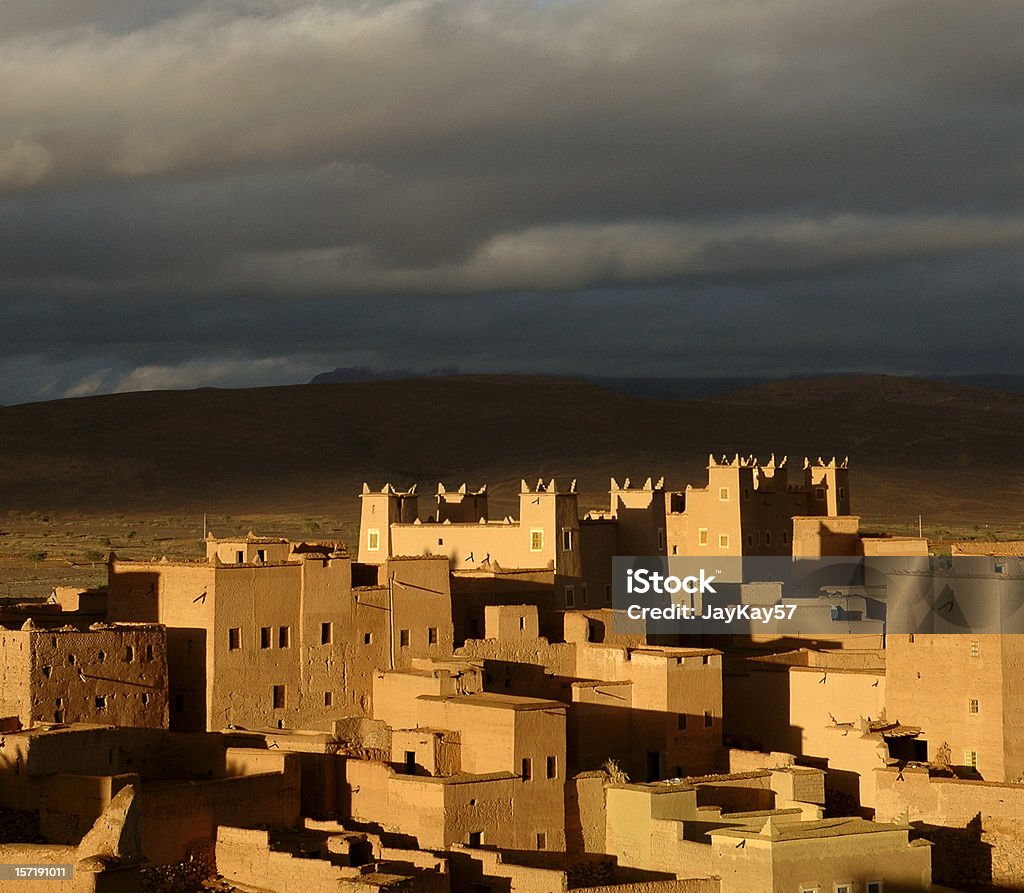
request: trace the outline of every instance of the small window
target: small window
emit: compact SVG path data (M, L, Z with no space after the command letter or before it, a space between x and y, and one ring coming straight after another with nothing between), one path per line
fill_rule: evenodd
M704 711L704 728L711 728L713 725L713 717L710 712Z
M437 541L437 545L440 546L444 546L444 539L439 537Z
M571 608L575 607L575 591L573 586L566 586L564 590L565 604L567 608Z
M42 673L45 678L49 679L52 671L52 669L50 666L42 666Z
M520 631L525 631L526 627L526 618L523 616L519 616L519 627Z
M107 705L106 698L105 696L96 696L94 702L96 710L105 710Z
M52 720L56 723L63 723L64 713L60 710L55 710L53 714L54 719Z
M144 705L148 704L149 702L149 694L147 693L142 693L141 696L141 700Z
M747 543L748 547L752 547L753 546L754 538L752 534L748 534L747 537Z
M523 781L528 781L532 779L532 760L529 758L523 758L521 762L521 776Z
M838 489L838 494L840 500L845 499L846 492L845 487L841 486ZM881 886L879 881L879 893L880 893ZM868 893L873 893L869 888ZM869 886L870 889L870 883Z
M271 648L272 642L272 631L270 627L261 627L260 632L260 648L265 650Z
M332 623L328 622L323 622L321 625L321 629L320 640L322 645L331 644L333 637Z
M97 662L105 662L106 655L104 651L100 650L97 654Z
M70 665L74 665L76 660L75 655L73 654L69 654L67 658L67 663Z
M537 850L542 850L546 849L546 834L543 832L536 832L536 846Z
M369 529L367 537L367 550L373 552L379 551L380 545L380 533L379 529Z
M666 548L666 536L664 528L658 528L657 534L658 548L659 552L664 552Z
M324 691L324 697L323 702L325 707L329 707L333 706L333 691Z
M908 637L908 643L913 644L915 641L915 635L913 634L909 634Z
M978 754L976 750L964 750L964 766L971 768L977 768L978 762Z
M530 550L536 552L542 551L544 547L544 533L543 529L532 529L530 533Z
M728 534L720 534L719 539L719 548L729 548L730 539Z
M605 584L604 589L604 599L606 604L610 604L612 601L612 588L611 584Z
M438 631L436 627L428 627L428 645L436 645L438 642Z
M719 491L719 497L720 501L729 501L729 487L722 487Z
M980 704L978 699L969 699L969 713L973 715L978 715L979 711Z
M266 549L258 549L257 554L258 560L262 563L266 563Z
M372 644L372 633L368 632L364 632L363 639L364 645L368 645Z
M866 883L866 893L883 893L883 883L880 879L875 881L870 881Z
M570 553L573 549L574 543L573 529L562 529L562 550Z
M709 533L708 528L700 528L698 532L698 539L699 545L703 546L707 546L709 542Z
M825 501L825 489L820 487L815 489L815 496L818 501ZM838 887L837 889L838 893L843 893L843 891L838 891Z
M685 730L687 726L687 716L684 712L677 715L677 729L681 731Z
M546 764L546 774L548 779L555 779L557 776L557 756L551 755L547 757Z
M272 696L273 700L273 709L284 709L286 704L286 685L275 685L273 688L273 692Z
M125 648L125 658L124 658L126 662L132 662L134 659L134 648L130 645Z
M848 883L843 883L841 884L836 884L834 887L834 893L852 893L852 885Z
M282 649L286 649L290 647L290 626L283 626L278 628L278 647Z
M244 551L238 550L236 553L236 564L240 564L244 563Z
M152 661L154 656L154 652L153 645L147 643L145 651L145 661L148 662Z
M771 546L772 542L772 538L771 531L765 531L764 536L765 546Z
M482 831L475 831L473 832L469 832L468 839L468 845L471 847L477 847L481 846L482 840Z
M784 545L788 544L789 539L788 532L784 531L782 533L782 541L783 545Z
M410 643L410 631L407 629L402 629L399 633L399 641L400 647L408 647Z
M970 641L970 655L972 658L976 658L980 656L980 645L979 641Z

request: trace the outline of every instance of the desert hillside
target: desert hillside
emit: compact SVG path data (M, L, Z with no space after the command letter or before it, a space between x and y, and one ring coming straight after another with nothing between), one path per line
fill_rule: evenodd
M868 520L908 522L920 513L937 523L1019 522L1024 491L1024 396L917 379L851 376L764 385L730 395L690 401L668 401L629 396L576 380L506 376L460 376L255 389L146 392L54 401L0 408L0 508L6 511L323 513L350 520L358 510L355 496L364 480L372 484L490 483L496 510L511 508L520 476L578 478L584 509L605 504L608 476L642 478L665 475L667 486L703 485L707 452L823 457L850 456L854 508Z

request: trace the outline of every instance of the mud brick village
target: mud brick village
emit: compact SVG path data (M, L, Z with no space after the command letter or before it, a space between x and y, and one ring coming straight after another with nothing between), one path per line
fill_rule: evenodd
M846 461L709 456L706 481L669 491L660 479L611 478L606 506L589 511L568 479L520 483L518 516L492 517L487 486L368 483L361 492L358 543L294 542L264 530L226 539L207 535L204 558L139 562L108 555L105 587L56 589L48 600L8 603L0 616L0 801L4 818L3 863L74 866L73 881L0 880L0 890L225 890L450 893L888 893L1024 885L1024 638L998 635L909 635L894 633L870 609L870 587L823 587L816 601L826 634L757 632L697 639L649 633L613 605L613 556L812 559L830 556L930 561L927 539L861 532ZM977 544L954 544L948 563L985 559L993 576L1020 576L1021 544L1000 542L998 555ZM743 596L755 600L768 581L742 580Z

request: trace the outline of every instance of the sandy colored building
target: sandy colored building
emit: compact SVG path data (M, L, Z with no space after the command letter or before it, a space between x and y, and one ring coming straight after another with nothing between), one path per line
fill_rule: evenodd
M103 723L129 727L166 728L168 723L168 676L166 634L162 625L146 623L97 623L84 630L68 626L43 630L28 619L19 630L0 629L0 717L16 717L25 728L40 724Z
M886 653L886 716L919 727L927 750L918 757L972 769L987 781L1018 781L1024 776L1024 642L1021 636L962 634L945 635L895 634L888 637Z
M151 729L127 729L108 726L73 725L49 729L41 728L4 734L0 757L0 806L38 813L41 832L53 844L79 845L82 837L123 788L130 786L139 794L142 854L155 865L182 860L196 841L213 842L220 824L293 826L300 815L299 764L296 756L274 749L229 748L227 738L219 733L180 734Z
M925 891L931 889L931 845L923 840L909 840L909 828L903 825L877 823L858 818L838 818L791 822L775 816L769 816L761 822L745 827L723 827L710 831L713 870L721 879L721 893L780 893L785 890L800 893L881 893L888 891Z
M702 488L688 486L684 491L666 493L667 550L669 555L721 557L748 555L786 555L792 553L793 517L851 515L847 462L817 460L814 464L805 458L802 471L792 476L786 458L776 463L774 455L763 465L754 457L717 458L708 455L708 485Z
M452 634L448 563L440 558L391 559L372 570L371 585L353 587L353 561L332 546L289 545L267 538L250 536L209 542L206 562L111 562L108 587L109 614L112 619L146 619L167 626L170 721L173 730L217 729L229 726L330 729L334 721L353 714L370 715L373 673L380 668L409 666L413 658L452 653Z
M607 782L605 786L604 820L606 828L606 851L615 856L620 865L652 870L669 871L691 877L716 875L709 832L716 828L734 826L744 827L774 812L783 821L815 820L821 818L824 795L823 773L815 769L785 767L773 770L763 770L645 784Z
M389 726L391 754L387 762L349 760L345 768L353 816L414 836L422 847L439 848L458 843L474 846L484 844L515 849L559 851L565 849L566 707L561 702L465 689L474 685L472 672L467 686L448 669L418 670L379 673L375 693L375 717Z

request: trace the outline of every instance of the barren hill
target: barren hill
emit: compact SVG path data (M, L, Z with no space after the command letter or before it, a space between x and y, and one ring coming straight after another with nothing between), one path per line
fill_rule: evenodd
M0 408L0 509L9 510L167 512L188 510L317 513L354 517L360 484L490 483L497 512L512 507L519 478L578 478L585 509L606 504L607 477L665 476L669 487L704 484L707 454L788 454L797 463L804 455L850 457L854 506L866 519L908 521L919 513L948 522L1020 521L1024 491L1024 396L914 379L853 376L771 384L727 396L686 402L634 398L575 380L513 376L461 376L255 389L146 392L64 400Z

